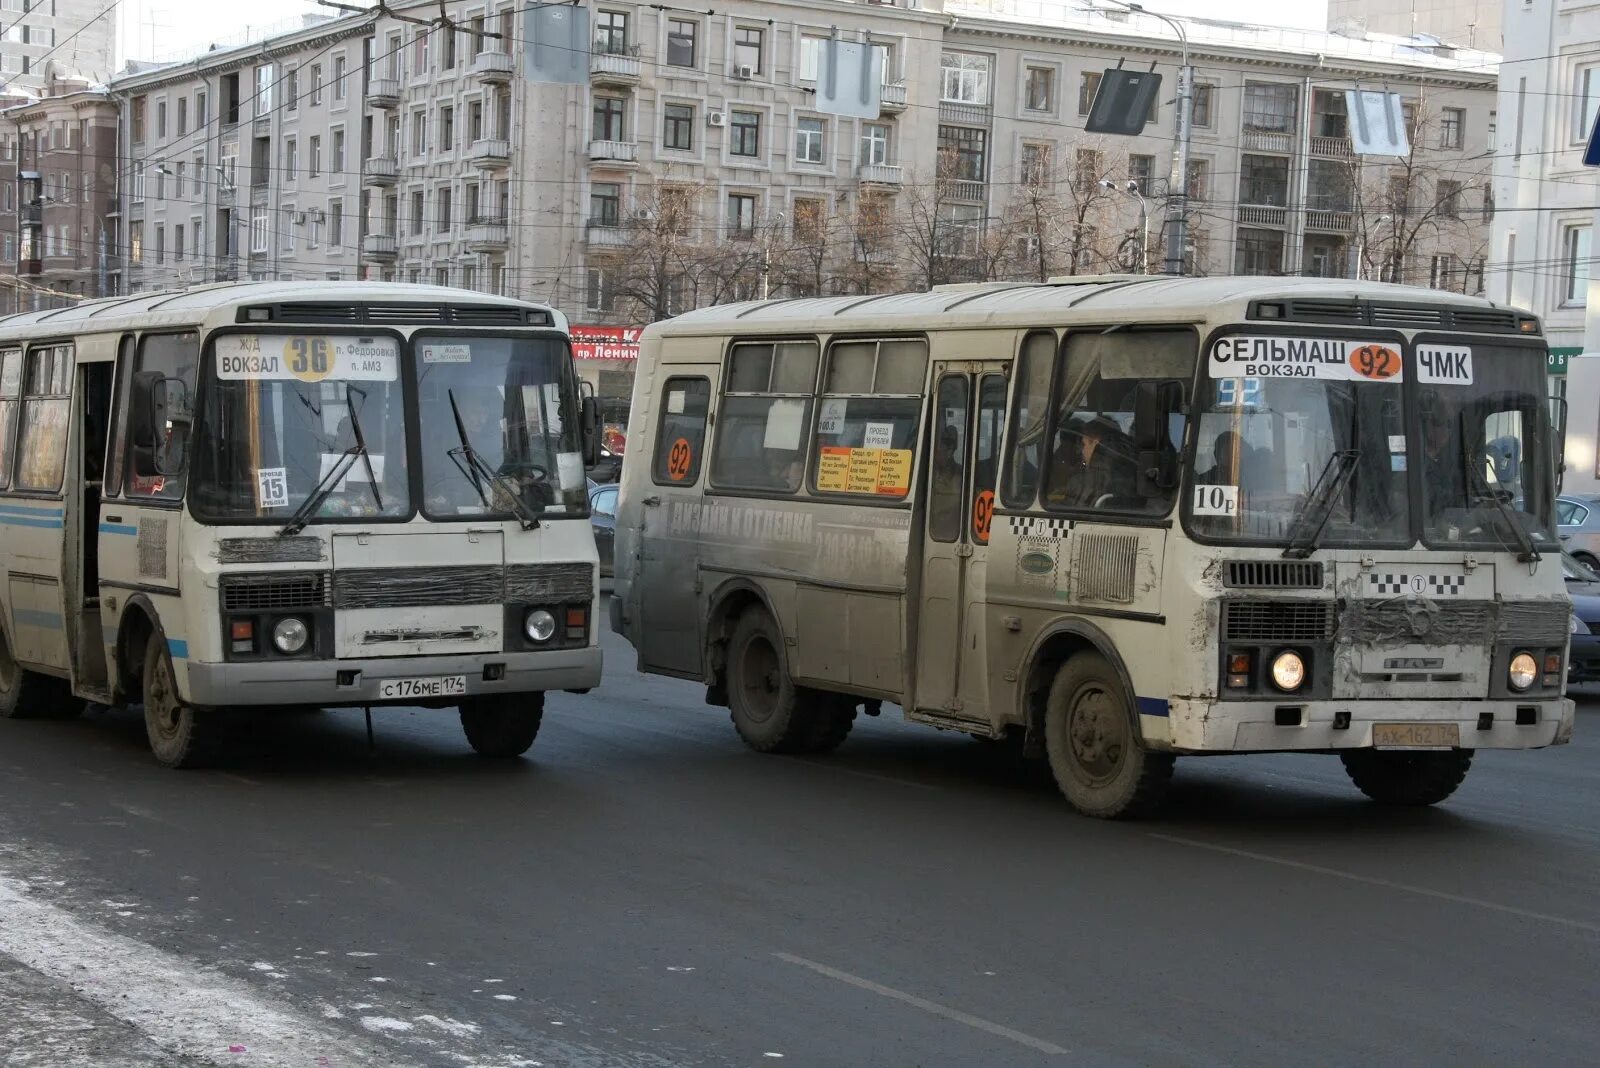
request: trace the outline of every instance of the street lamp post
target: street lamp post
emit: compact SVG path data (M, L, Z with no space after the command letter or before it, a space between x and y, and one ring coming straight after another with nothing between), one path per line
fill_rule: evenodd
M1366 230L1364 227L1358 235L1355 266L1356 280L1362 280L1365 274L1364 259L1366 244ZM1380 214L1373 219L1374 228L1390 220L1390 216L1386 214Z
M1139 262L1141 274L1149 275L1149 267L1150 216L1146 197L1140 192L1138 180L1128 178L1125 188L1121 190L1138 201L1140 206L1142 237ZM1119 191L1117 185L1110 180L1102 179L1099 183L1100 187L1109 191Z
M1190 67L1187 36L1180 22L1160 13L1146 10L1140 3L1110 0L1113 4L1138 14L1147 14L1164 22L1174 30L1180 41L1182 53L1176 99L1177 109L1177 136L1174 143L1172 168L1169 176L1165 230L1165 245L1164 274L1184 275L1184 251L1187 244L1187 176L1192 113L1193 71Z

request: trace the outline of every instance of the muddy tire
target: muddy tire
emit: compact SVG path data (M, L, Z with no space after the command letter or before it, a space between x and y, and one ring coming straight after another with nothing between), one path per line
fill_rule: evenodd
M804 740L802 752L818 754L831 752L841 745L852 729L857 713L858 700L843 695L833 694L816 694L807 711L811 721L809 736Z
M830 750L842 742L854 720L854 706L844 710L835 696L795 685L788 671L782 637L776 624L764 610L752 609L739 618L729 642L727 653L727 685L730 716L741 739L755 751L774 753L814 753Z
M1360 791L1374 801L1387 805L1420 807L1440 803L1453 794L1463 781L1472 762L1474 750L1458 749L1446 751L1384 751L1360 749L1341 753L1341 760L1348 775Z
M14 658L6 632L0 626L0 717L21 719L70 718L82 713L84 701L73 697L68 683L64 680L30 671L22 667Z
M544 693L483 696L462 703L459 708L461 723L467 740L476 753L484 757L507 760L521 757L532 747L541 726L544 707Z
M146 643L142 680L145 725L150 748L157 761L170 768L187 769L207 766L220 758L226 747L223 718L216 711L194 708L180 701L169 651L163 636L153 632Z
M1159 805L1170 782L1174 760L1172 754L1148 751L1140 746L1134 732L1132 706L1115 669L1099 653L1077 653L1059 669L1048 693L1045 717L1045 740L1049 766L1060 791L1080 813L1099 818L1131 818L1149 813Z

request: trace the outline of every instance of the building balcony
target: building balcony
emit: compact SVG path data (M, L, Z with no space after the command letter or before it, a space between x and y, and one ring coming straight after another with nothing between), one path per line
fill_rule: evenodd
M950 179L939 183L939 193L947 200L970 203L982 203L986 201L986 183L972 180Z
M268 206L270 199L270 188L264 175L261 180L252 184L250 191L250 202L253 207L259 207Z
M1314 136L1310 140L1310 155L1317 157L1344 159L1352 158L1352 143L1348 137Z
M1288 155L1293 153L1293 139L1289 133L1245 128L1241 135L1241 148L1245 151L1267 152Z
M587 248L618 248L627 247L630 243L629 231L618 221L604 221L590 219L587 224L585 234Z
M990 105L949 101L942 101L939 106L939 122L973 126L989 126L991 119L992 109Z
M1306 228L1312 230L1345 234L1350 233L1354 226L1354 217L1352 211L1344 210L1310 209L1306 215Z
M363 169L363 183L368 186L383 187L392 187L398 183L398 164L396 158L389 156L376 156L366 160Z
M21 204L18 212L20 224L24 226L41 226L43 221L42 217L43 207L39 202Z
M508 52L497 50L487 50L478 54L473 61L472 72L475 78L487 84L500 85L509 84L514 72L514 60Z
M20 259L17 263L17 272L19 276L38 276L42 273L42 261L38 258L31 259Z
M254 138L263 138L271 136L272 128L271 117L269 113L266 115L258 116L253 119L253 126L252 130Z
M638 85L641 79L641 61L637 55L596 52L591 59L591 83L598 87L626 88Z
M905 111L908 105L907 88L903 82L882 85L880 91L880 113L899 113Z
M483 169L499 169L509 166L511 157L511 145L508 140L496 138L484 138L472 142L467 153L468 161Z
M637 166L637 146L634 142L603 140L594 140L589 143L588 155L592 163L614 166Z
M469 219L465 233L465 245L471 252L495 252L506 251L509 246L509 227L507 219L485 217Z
M866 184L898 187L903 184L903 169L900 165L877 164L860 164L857 174L859 182Z
M366 95L368 102L373 107L391 111L399 106L401 98L401 84L398 79L390 78L369 78Z
M392 234L369 233L363 237L361 247L362 254L365 259L382 263L393 263L398 258L399 250L397 238Z
M1282 228L1286 226L1287 209L1283 206L1241 205L1238 210L1238 222L1243 225L1262 226Z

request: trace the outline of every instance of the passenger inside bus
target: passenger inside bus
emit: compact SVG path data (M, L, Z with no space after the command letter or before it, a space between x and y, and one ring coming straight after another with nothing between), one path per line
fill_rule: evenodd
M1246 458L1245 451L1250 447L1243 443L1238 433L1232 430L1224 430L1216 435L1213 445L1212 464L1209 469L1197 472L1196 481L1197 485L1240 485L1240 476Z
M1436 516L1448 509L1465 509L1470 507L1468 489L1460 444L1447 416L1425 404L1422 413L1422 431L1426 474L1423 484L1428 515Z
M1106 414L1098 414L1085 421L1073 421L1061 434L1053 457L1046 499L1049 504L1072 507L1094 507L1105 503L1108 498L1131 495L1137 490L1131 443L1119 424Z

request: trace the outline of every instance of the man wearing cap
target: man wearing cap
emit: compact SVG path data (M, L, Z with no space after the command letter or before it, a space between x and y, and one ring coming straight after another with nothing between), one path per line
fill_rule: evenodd
M1050 503L1078 507L1094 507L1104 497L1129 488L1126 479L1119 477L1120 460L1109 446L1122 437L1122 430L1115 421L1104 415L1099 415L1069 433L1077 438L1077 449L1072 448L1071 437L1064 441L1055 458L1047 498Z

